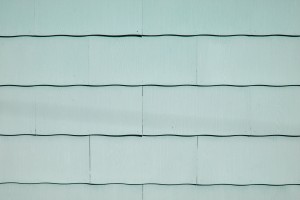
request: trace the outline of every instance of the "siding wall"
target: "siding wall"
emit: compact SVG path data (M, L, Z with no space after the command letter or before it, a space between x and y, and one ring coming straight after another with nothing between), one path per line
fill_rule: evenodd
M279 1L263 0L258 1L234 0L211 1L207 0L100 0L77 1L63 0L0 0L0 199L18 200L23 199L91 199L170 200L183 199L192 200L247 199L297 200L300 196L300 45L300 37L287 37L300 34L300 0ZM152 36L161 34L211 34L216 35L237 34L260 35L283 34L283 36L249 37L241 36L229 37L207 36L186 37L174 36ZM112 37L100 36L78 37L61 36L49 37L27 37L35 35L57 35L61 34L76 35L90 34L115 35L138 34L144 37ZM84 86L64 87L42 86L24 88L20 86L41 84L60 86L77 84L94 85L124 84L119 86L89 87ZM225 84L232 86L201 87ZM234 87L242 85L261 85L246 87ZM4 36L24 35L20 37L4 37ZM290 85L286 87L272 87L279 85Z

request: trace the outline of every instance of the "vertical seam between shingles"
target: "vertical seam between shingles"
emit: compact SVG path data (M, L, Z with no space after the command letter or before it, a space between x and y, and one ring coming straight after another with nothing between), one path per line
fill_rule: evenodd
M143 133L144 129L143 131L144 127L144 115L143 117L144 113L144 108L143 107L144 107L143 103L144 105L143 100L143 96L144 90L143 92L143 87L142 85L142 135L143 137Z
M142 185L142 200L144 199L144 185Z
M91 151L90 138L91 137L89 134L89 183L91 183Z
M248 114L249 118L248 121L249 119L249 123L250 135L254 134L253 133L252 126L252 90L253 89L249 88L249 116Z
M36 107L37 109L36 102L36 92L34 95L34 134L37 135L36 126L36 118L37 114Z
M90 84L90 38L88 38L88 56L87 60L88 58L87 62L89 63L87 63L88 75L87 73L88 77L87 76L88 80L88 84Z
M197 144L196 147L197 145L196 152L196 184L198 184L198 136L195 138L197 139L196 144Z
M198 39L196 38L195 37L196 41L196 83L195 83L197 86L198 82Z

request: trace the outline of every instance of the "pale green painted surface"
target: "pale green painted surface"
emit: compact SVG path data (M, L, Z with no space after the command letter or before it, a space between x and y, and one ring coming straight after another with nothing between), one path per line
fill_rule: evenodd
M208 88L183 87L179 88L165 88L151 87L143 88L125 88L121 87L93 88L78 87L70 88L0 88L0 134L7 134L156 134L213 134L218 135L241 134L300 134L299 87L283 88L232 88L228 87ZM170 37L148 38L75 38L60 37L56 38L20 38L0 39L0 84L225 84L300 84L299 54L300 48L300 39L279 37L257 38L240 37L232 38L199 37L189 38ZM9 181L32 182L84 182L103 183L120 182L141 184L146 182L169 183L238 183L242 184L257 183L277 184L300 183L299 139L278 137L259 138L237 137L231 138L193 137L188 138L172 137L132 137L120 138L94 137L70 137L64 136L42 137L25 136L11 137L0 136L0 182ZM65 0L0 0L0 35L31 34L203 34L300 34L300 0L281 1L277 0L230 0L226 1L206 0L128 0L77 1ZM299 199L299 186L286 186L282 187L260 186L237 187L231 186L198 187L192 186L99 186L77 185L68 186L48 185L0 185L0 198L7 199L131 199L166 199L208 200L231 199L285 199L292 200Z
M216 34L235 34L239 33L258 34L270 34L274 33L291 34L300 34L300 28L299 24L300 14L300 2L297 0L289 0L285 1L277 0L181 0L129 0L125 1L121 0L79 0L75 1L69 0L30 0L26 1L20 0L1 0L0 3L1 10L0 15L0 34L8 35L15 34L91 34L95 33L106 34L157 34L166 33L189 34L207 33Z

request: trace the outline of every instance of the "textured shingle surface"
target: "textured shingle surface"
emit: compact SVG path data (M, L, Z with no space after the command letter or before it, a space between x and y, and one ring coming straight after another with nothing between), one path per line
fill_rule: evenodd
M119 185L101 186L79 185L69 185L65 186L57 185L2 185L0 188L0 192L1 196L11 200L21 200L19 199L38 200L42 199L49 200L55 199L58 200L80 200L87 199L96 200L100 199L113 200L117 200L121 199L128 200L142 200L142 186L129 186Z
M290 137L300 135L300 91L300 56L300 37L275 36L269 37L247 37L243 36L229 37L203 36L191 37L169 36L146 36L142 37L105 37L101 36L77 37L68 36L0 38L0 199L22 200L55 199L90 199L171 200L182 199L193 200L200 199L211 200L244 199L248 200L267 199L278 199L296 200L300 195L300 137ZM93 34L121 35L126 34L267 34L300 34L300 1L294 0L283 1L275 0L229 0L225 1L205 0L86 0L30 0L24 1L0 0L0 36L26 35ZM179 84L231 84L235 85L264 84L268 86L242 87L225 86L217 87L204 87L182 86L178 87L144 86L133 87L117 86L95 87L78 86L74 87L33 87L3 86L3 84L31 85L36 84L53 84L57 86L69 84L123 84L127 85L148 84L174 85ZM269 86L298 84L292 87L273 87Z
M70 182L89 182L89 147L88 138L70 138L65 136L47 137L21 136L16 137L0 137L0 159L1 163L0 168L1 173L0 180L2 182L27 182L31 183L38 182L55 182L59 183Z
M144 137L140 138L136 137L117 138L99 137L91 137L91 166L92 182L97 183L117 183L121 182L126 183L159 183L168 184L191 183L195 183L196 179L196 173L197 163L195 162L197 157L197 142L196 138L160 137Z

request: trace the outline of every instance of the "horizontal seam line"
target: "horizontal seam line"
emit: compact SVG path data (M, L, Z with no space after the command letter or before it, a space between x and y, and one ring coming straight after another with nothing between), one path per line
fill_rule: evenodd
M0 38L6 38L27 37L169 37L167 36L175 37L205 37L203 36L212 37L300 37L300 35L294 34L120 34L116 35L108 34L77 34L79 35L73 34L59 34L41 35L24 34L20 35L0 35Z
M259 135L243 135L239 134L231 135L214 135L208 134L194 135L190 135L170 134L155 134L149 135L145 134L141 135L137 134L115 135L103 134L77 134L79 135L73 134L0 134L0 136L8 137L27 136L37 136L44 137L63 136L82 137L94 136L113 137L300 137L300 135L289 135L279 134Z
M242 85L228 84L210 84L206 85L190 84L176 84L172 85L156 84L103 84L99 85L83 84L68 84L64 85L48 84L35 84L31 85L13 84L2 84L0 87L299 87L300 85L300 84L295 84L279 85L259 84Z
M171 186L216 186L261 186L273 186L277 187L284 186L300 186L300 184L297 183L293 184L262 184L264 183L258 184L235 184L225 183L207 184L203 184L183 183L166 184L162 183L142 183L138 184L132 183L91 183L83 182L69 183L65 183L45 182L34 182L30 183L20 182L0 182L0 185L11 184L30 185L35 185L42 184L47 185L45 184L60 185L134 185L138 186L143 185L152 185Z

